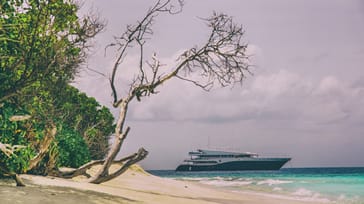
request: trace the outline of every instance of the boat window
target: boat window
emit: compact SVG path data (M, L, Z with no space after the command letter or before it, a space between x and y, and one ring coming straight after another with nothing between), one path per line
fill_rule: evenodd
M199 155L200 158L232 158L237 157L240 155Z
M194 161L195 165L197 163L217 163L217 161Z

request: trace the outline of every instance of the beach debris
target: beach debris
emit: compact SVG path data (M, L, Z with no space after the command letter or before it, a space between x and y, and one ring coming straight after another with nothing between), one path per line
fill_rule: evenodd
M12 116L8 119L13 122L19 121L22 121L30 119L32 117L29 115L16 115Z
M25 146L21 145L12 145L14 146L7 144L5 144L0 142L0 149L7 157L11 157L14 153L14 152L19 150L20 149L25 148Z

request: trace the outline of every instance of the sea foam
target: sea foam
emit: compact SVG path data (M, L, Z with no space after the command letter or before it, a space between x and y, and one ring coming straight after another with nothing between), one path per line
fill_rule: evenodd
M299 188L299 189L292 193L291 195L295 197L299 200L309 201L314 202L314 201L319 202L325 203L332 202L329 199L322 197L320 193L314 192L304 188Z
M200 183L208 185L218 186L223 187L230 187L241 186L245 186L253 183L251 182L253 181L234 181L218 180L203 180L205 181L200 181Z
M283 184L291 183L294 181L284 180L270 179L266 179L268 180L265 180L257 182L258 185L265 185L265 184L269 186Z
M292 193L292 195L299 196L312 196L314 193L312 191L302 188L301 188L296 191Z

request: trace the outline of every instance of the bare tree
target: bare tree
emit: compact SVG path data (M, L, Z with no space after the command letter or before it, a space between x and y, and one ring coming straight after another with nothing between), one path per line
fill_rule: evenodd
M121 174L131 165L145 158L148 152L142 148L136 153L118 161L114 161L131 128L125 125L128 108L130 103L135 100L139 101L144 97L157 93L156 89L174 77L193 84L209 92L214 85L225 87L233 85L237 83L241 83L249 71L249 61L246 52L247 48L247 44L242 43L242 39L244 32L241 26L234 24L232 18L224 14L213 13L211 17L203 19L207 24L210 30L210 34L206 41L206 43L200 46L196 46L183 52L178 58L175 65L167 69L162 69L162 63L154 52L149 62L144 57L145 52L144 45L153 33L152 26L156 17L162 13L175 14L181 11L183 4L181 0L178 1L178 6L174 6L170 0L158 0L156 4L150 8L144 18L135 25L128 25L125 32L114 40L116 41L107 47L114 47L119 51L113 66L110 81L113 99L113 106L119 109L119 115L116 124L113 144L105 160L95 161L89 163L76 170L67 172L58 172L58 175L71 177L85 173L87 169L96 164L102 164L102 167L98 173L88 180L92 183L101 183L109 180ZM116 77L121 70L123 64L123 60L128 52L131 48L135 48L139 50L139 65L135 68L137 73L128 89L127 94L123 97L119 96L123 87L118 87ZM109 168L113 162L123 163L113 174L109 172Z

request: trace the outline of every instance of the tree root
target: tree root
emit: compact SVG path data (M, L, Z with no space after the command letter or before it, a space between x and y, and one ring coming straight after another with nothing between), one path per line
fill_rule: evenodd
M129 158L118 170L111 174L108 173L108 174L95 177L90 179L89 182L91 183L98 184L111 180L125 172L130 166L142 160L148 155L148 150L147 152L144 148L140 148L137 153L132 154L134 155L129 156L130 160Z
M8 173L8 170L4 168L0 168L0 175L5 177L6 179L6 177L14 179L16 183L16 186L22 187L26 186L22 179L17 175L19 174L12 173Z
M83 165L77 169L65 171L62 171L58 169L49 172L49 175L52 176L69 179L78 176L82 175L87 177L90 178L87 182L98 184L103 182L108 181L120 175L126 171L130 166L140 161L146 157L148 153L144 148L140 148L137 153L132 154L119 160L116 160L111 163L116 164L122 164L120 168L116 171L114 173L100 176L96 177L92 177L86 172L95 165L99 165L104 164L105 160L95 160Z
M13 174L13 178L16 182L16 186L21 187L22 187L26 186L22 179L17 175L19 174L15 174L14 176Z

